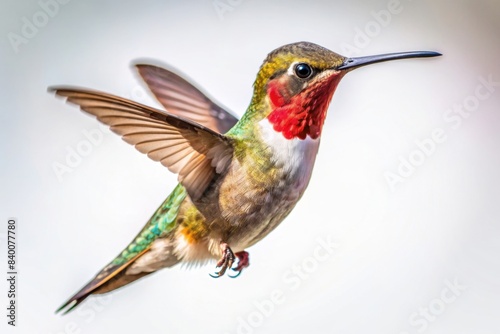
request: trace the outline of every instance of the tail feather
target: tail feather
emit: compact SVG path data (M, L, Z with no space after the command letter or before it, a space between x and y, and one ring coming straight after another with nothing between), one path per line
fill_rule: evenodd
M65 309L66 309L62 314L67 314L86 299L86 298L92 294L96 294L108 292L136 280L150 273L151 272L144 272L133 275L128 275L125 273L125 269L146 252L149 251L149 247L148 247L126 262L120 265L115 265L111 264L105 267L100 273L60 307L55 311L58 313Z
M72 310L90 295L104 293L111 291L138 279L152 272L164 267L170 267L180 261L177 257L171 258L172 246L164 242L155 242L161 239L174 231L177 225L177 216L180 207L186 198L187 193L184 187L180 183L156 211L144 227L127 247L107 266L91 281L61 306L56 312L57 314L66 308L65 314ZM147 254L148 259L142 263L138 263L143 267L132 270L126 270L142 256L147 252L152 252Z

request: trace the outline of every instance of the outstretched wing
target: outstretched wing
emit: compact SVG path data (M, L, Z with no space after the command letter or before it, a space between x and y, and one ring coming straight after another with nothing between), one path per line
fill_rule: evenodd
M122 136L125 141L133 145L141 152L146 154L152 159L160 162L171 171L178 174L179 181L186 189L191 198L195 200L201 196L216 174L222 172L230 162L232 157L233 147L230 139L221 134L194 122L123 98L100 92L85 89L58 87L48 89L61 96L66 97L68 102L79 105L82 110L94 116L103 123L109 125L112 131Z
M152 65L142 64L137 64L136 67L139 73L157 99L166 109L170 113L190 119L211 129L220 133L225 133L235 125L238 120L229 112L215 103L196 87L178 75L166 69Z

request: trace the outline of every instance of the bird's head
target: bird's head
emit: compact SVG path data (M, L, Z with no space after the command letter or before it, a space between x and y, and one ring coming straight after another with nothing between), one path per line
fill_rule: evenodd
M266 118L272 125L275 131L280 132L287 139L299 138L304 139L309 136L314 139L320 136L329 103L338 84L344 75L352 69L378 62L390 60L417 57L427 57L440 55L439 53L423 51L399 53L355 58L347 58L320 46L309 42L299 42L282 46L269 54L260 69L254 84L254 94L252 100L253 114L258 113L260 119Z

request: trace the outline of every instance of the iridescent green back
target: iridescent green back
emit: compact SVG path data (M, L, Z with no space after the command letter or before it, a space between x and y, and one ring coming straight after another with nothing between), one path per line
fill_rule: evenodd
M148 248L151 243L159 237L165 235L174 229L176 225L176 221L180 207L187 195L185 188L180 183L156 211L142 230L129 245L127 248L122 251L120 255L115 258L112 263L114 265L120 265L128 261L147 248Z

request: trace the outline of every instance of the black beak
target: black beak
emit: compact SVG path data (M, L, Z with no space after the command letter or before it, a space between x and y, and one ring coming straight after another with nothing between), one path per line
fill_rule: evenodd
M429 51L413 51L407 52L385 54L369 56L361 57L346 58L343 64L336 69L343 70L351 70L363 66L371 64L393 60L402 59L413 58L430 57L441 56L442 54L437 52Z

